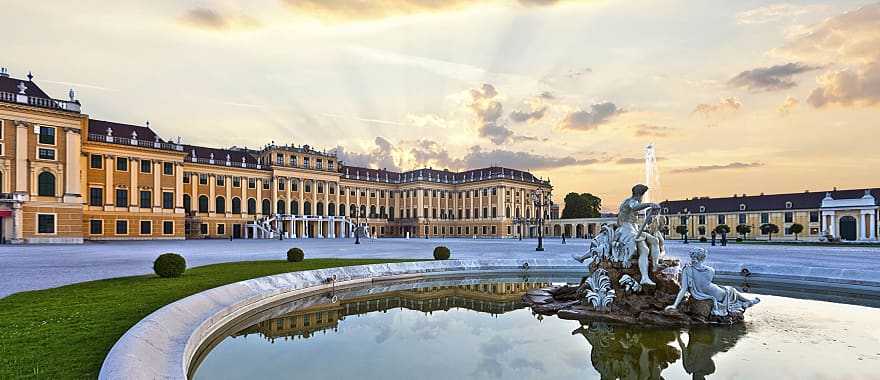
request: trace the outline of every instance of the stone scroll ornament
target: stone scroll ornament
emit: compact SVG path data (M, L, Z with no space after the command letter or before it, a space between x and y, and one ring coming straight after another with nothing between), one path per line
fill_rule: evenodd
M610 310L611 305L615 297L615 290L612 289L610 280L605 269L598 269L590 275L586 282L590 289L586 293L585 299L596 311L606 311Z

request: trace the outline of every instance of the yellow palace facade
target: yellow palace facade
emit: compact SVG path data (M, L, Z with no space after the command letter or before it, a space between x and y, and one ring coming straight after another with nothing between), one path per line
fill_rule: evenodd
M512 237L524 232L515 220L537 217L537 210L530 196L534 193L542 203L552 190L550 183L524 171L495 166L459 172L430 169L397 172L345 165L334 154L303 146L269 144L258 150L234 147L225 149L188 145L160 138L150 127L92 119L81 112L81 105L72 92L67 100L52 99L35 84L32 77L16 79L0 71L0 236L0 241L14 243L74 243L90 240L218 238L336 238L352 236L355 226L362 226L366 235L374 237Z

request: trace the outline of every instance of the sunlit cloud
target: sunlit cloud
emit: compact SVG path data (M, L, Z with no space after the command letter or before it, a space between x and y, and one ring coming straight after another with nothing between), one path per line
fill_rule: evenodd
M591 105L589 110L578 110L570 113L564 118L560 124L560 129L586 131L595 129L609 121L616 116L626 112L611 102L602 102Z
M260 22L254 18L243 14L238 14L231 11L225 12L220 10L207 7L196 7L186 11L177 19L180 23L191 27L208 30L221 31L236 29L252 29L261 26Z
M696 106L692 112L692 114L700 115L706 118L711 118L716 116L730 114L739 111L742 106L740 100L734 97L721 98L717 103L701 103Z
M797 85L793 79L795 75L820 69L820 67L807 65L795 62L767 67L757 68L744 71L729 80L728 84L733 87L744 88L753 91L774 91L788 89Z
M781 115L785 116L789 114L800 104L799 100L789 95L782 104L777 108L777 112Z
M330 21L342 22L349 21L377 20L393 17L431 13L449 12L492 3L503 5L519 5L527 8L532 7L552 6L559 3L559 0L515 0L493 1L465 0L388 0L376 1L354 0L283 0L284 4L295 14L308 16Z
M733 163L714 165L703 165L692 167L686 168L676 169L671 172L676 173L695 173L721 170L744 169L755 168L763 166L765 164L758 162L745 163L741 162L731 162Z
M828 10L830 6L824 5L800 5L788 3L776 3L762 6L737 13L735 18L738 24L763 24L791 20L808 13L823 12Z

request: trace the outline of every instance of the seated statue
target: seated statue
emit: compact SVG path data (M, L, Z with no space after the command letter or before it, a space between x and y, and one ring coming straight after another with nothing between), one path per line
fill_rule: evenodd
M680 289L673 304L666 307L666 310L676 310L687 294L697 300L712 300L714 304L711 313L716 316L725 317L731 314L741 314L748 308L760 302L760 298L750 299L744 296L731 286L720 286L712 283L715 273L714 269L704 264L708 252L702 248L696 247L691 249L690 254L691 262L682 268L680 282Z

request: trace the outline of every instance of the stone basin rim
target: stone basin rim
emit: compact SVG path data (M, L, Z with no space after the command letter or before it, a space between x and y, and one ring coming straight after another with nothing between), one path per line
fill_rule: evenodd
M376 282L411 279L433 276L465 275L477 277L494 273L505 274L528 272L533 273L559 272L564 273L585 273L586 267L569 259L472 259L458 260L409 262L339 267L286 273L246 280L203 291L161 307L131 327L113 346L103 362L98 379L186 379L197 351L215 332L245 313L280 300L328 290L335 286L326 280L335 276L337 288L366 285ZM796 281L805 279L803 275L789 276L752 270L752 276L771 275L778 281L789 277ZM732 276L739 275L739 269L726 266L716 274ZM832 278L818 278L814 280L843 287L847 285ZM867 285L880 293L880 281L861 281L861 285ZM524 263L528 263L528 269L524 269Z

